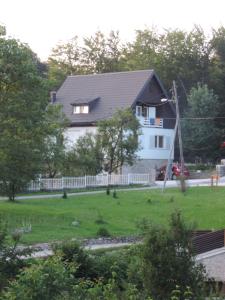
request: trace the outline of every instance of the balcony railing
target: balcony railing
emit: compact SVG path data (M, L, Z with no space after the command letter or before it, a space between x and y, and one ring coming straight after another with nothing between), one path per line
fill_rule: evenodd
M162 128L163 128L163 119L161 118L150 118L138 117L138 119L141 125L147 127Z

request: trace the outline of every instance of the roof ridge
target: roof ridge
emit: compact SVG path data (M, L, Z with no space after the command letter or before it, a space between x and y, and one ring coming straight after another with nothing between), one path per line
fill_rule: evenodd
M128 71L110 72L103 73L87 74L83 74L71 75L66 76L68 77L77 77L98 76L114 75L123 74L131 73L146 72L154 72L154 69L146 69L142 70L138 70Z

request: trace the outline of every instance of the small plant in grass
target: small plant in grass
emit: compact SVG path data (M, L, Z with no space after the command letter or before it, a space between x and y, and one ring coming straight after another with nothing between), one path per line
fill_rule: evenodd
M96 224L106 224L107 223L104 219L100 212L101 211L98 211L98 215L96 220L95 221Z
M110 195L110 187L108 186L106 190L106 195Z
M63 196L62 197L63 199L67 199L68 197L66 190L63 191Z
M169 202L172 203L174 202L174 197L172 195L169 199Z
M113 198L118 198L116 190L114 190L113 193Z
M120 205L121 204L120 201L117 201L117 205Z
M100 227L98 230L96 235L99 237L110 237L111 235L108 230L104 227Z
M148 204L152 204L152 199L150 197L147 201Z

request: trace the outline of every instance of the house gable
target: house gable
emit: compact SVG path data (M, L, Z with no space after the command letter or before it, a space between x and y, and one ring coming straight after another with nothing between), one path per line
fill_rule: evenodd
M154 107L156 112L156 118L160 118L164 119L164 128L173 129L175 125L175 110L171 102L163 103L161 101L162 98L168 98L165 90L160 81L155 73L153 73L146 83L136 99L133 105L134 108L137 105L145 105L150 107Z

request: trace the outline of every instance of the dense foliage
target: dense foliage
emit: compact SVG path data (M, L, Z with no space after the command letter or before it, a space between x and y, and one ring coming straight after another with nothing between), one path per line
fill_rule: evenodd
M43 143L44 143L45 131L44 123L47 100L47 91L45 83L39 69L39 62L34 54L27 45L20 43L19 41L2 36L0 39L0 129L0 188L1 194L7 195L9 199L14 200L15 194L19 191L24 188L26 184L40 172L40 167Z
M125 110L119 110L109 119L100 121L97 125L97 133L95 134L88 133L78 139L72 148L67 153L64 166L64 170L65 176L72 175L95 175L99 173L103 170L109 173L121 171L120 170L124 164L132 165L136 158L137 149L139 149L138 140L139 129L140 125L130 109Z
M90 252L85 250L75 242L67 242L63 244L57 244L55 247L55 254L51 257L44 260L37 260L31 261L27 266L23 265L20 266L20 271L15 273L9 279L9 283L5 282L6 286L2 286L1 299L16 299L20 300L37 299L80 299L91 300L98 299L107 300L111 299L128 300L166 300L174 299L179 300L204 299L204 292L203 288L204 276L204 272L200 265L196 265L190 246L190 232L178 212L172 216L169 229L160 228L155 226L151 228L144 223L144 243L126 249L105 251ZM9 270L14 264L14 260L8 260ZM2 275L7 274L8 269L2 269Z

